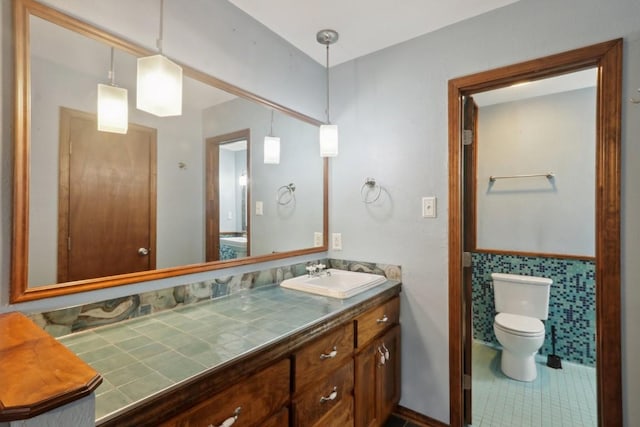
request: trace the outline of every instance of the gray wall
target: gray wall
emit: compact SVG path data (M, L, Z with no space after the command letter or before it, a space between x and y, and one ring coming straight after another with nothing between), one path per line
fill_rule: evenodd
M331 231L342 233L344 251L329 253L332 258L361 259L403 265L402 317L403 329L403 370L402 405L445 422L449 419L448 322L448 255L447 194L448 190L447 83L449 79L619 37L625 36L624 100L640 86L640 20L640 1L620 0L604 3L597 0L522 0L511 5L336 67L332 77L332 118L340 126L341 136L340 156L331 163ZM640 250L637 219L640 215L640 202L635 184L640 181L640 168L632 169L639 158L638 145L640 107L624 102L624 116L623 245L623 307L624 311L623 362L625 419L628 426L640 418L640 410L634 399L640 392L640 369L635 362L640 346L640 336L630 328L639 323L640 273L636 259ZM390 194L380 206L364 206L359 199L358 192L365 176L374 176ZM421 219L421 196L438 196L438 218Z
M478 112L477 177L477 247L484 249L590 256L595 256L595 120L596 98L595 87L480 107ZM488 177L555 172L555 177L550 180L545 177L497 180L491 183Z

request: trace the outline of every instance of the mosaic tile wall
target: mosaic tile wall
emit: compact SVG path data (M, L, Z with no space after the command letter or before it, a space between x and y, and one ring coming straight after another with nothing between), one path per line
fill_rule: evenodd
M207 281L186 284L178 286L85 305L66 308L48 312L27 314L33 321L54 337L60 337L71 333L162 311L210 299L222 297L245 290L279 283L285 279L306 274L306 262L287 266L241 274L215 278ZM401 266L352 261L329 259L321 259L314 262L325 264L330 268L379 274L393 280L401 280Z
M493 329L493 320L495 316L494 294L490 276L492 272L517 274L552 278L553 282L550 293L549 319L545 321L546 337L540 353L544 355L552 354L551 326L556 325L556 353L564 360L595 367L595 262L579 260L479 253L473 253L472 302L474 339L498 345Z

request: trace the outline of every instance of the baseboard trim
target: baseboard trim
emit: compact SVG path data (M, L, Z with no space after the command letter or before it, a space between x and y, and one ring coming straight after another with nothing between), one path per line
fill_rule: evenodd
M421 427L450 427L449 425L407 408L399 405L395 408L394 414Z

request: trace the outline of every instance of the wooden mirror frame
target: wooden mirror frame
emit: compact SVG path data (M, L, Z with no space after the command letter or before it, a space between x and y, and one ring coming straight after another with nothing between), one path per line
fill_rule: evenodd
M167 268L30 288L28 284L29 202L30 123L31 105L30 81L29 16L33 15L110 46L136 56L148 56L156 53L137 44L114 35L33 0L13 0L14 53L14 159L12 253L10 288L10 303L16 303L100 289L134 283L245 265L328 251L328 159L323 159L323 246L264 255ZM237 96L263 105L315 126L320 126L323 122L285 107L183 64L173 61L182 66L184 75Z
M449 352L450 386L450 426L464 426L464 395L463 378L464 368L463 275L464 226L463 217L463 154L461 137L462 98L466 95L507 86L518 82L543 78L591 67L597 67L596 168L596 360L598 426L622 426L620 271L620 195L622 38L611 41L450 80L448 88L449 128Z

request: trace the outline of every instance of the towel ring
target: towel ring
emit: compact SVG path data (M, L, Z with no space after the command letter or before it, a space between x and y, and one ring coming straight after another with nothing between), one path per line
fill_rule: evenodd
M370 204L376 202L380 197L382 189L380 185L375 182L377 181L373 178L366 178L364 183L361 188L360 193L362 202L366 204ZM372 197L368 197L370 192L374 191L374 195Z
M291 184L281 186L277 191L276 200L279 205L287 205L296 199L294 194L296 187L294 183L289 183Z

